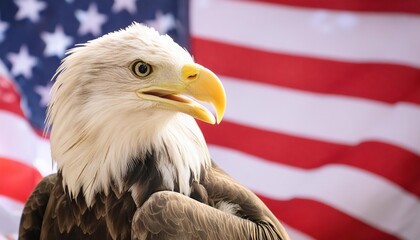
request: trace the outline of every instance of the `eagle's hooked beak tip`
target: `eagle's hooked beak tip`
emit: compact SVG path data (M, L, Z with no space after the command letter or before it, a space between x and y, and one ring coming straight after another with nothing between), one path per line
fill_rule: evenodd
M191 96L200 101L208 103L212 105L216 112L216 120L214 117L206 108L207 111L201 111L204 109L197 109L194 117L205 122L213 124L219 124L223 118L226 106L226 96L224 88L220 80L213 72L206 68L198 64L186 64L182 67L181 74L182 79L186 86L186 94Z

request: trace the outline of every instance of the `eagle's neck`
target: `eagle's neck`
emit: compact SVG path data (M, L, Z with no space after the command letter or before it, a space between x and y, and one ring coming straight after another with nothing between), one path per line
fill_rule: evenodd
M153 152L157 171L161 178L163 188L170 190L176 190L185 195L189 195L191 190L191 180L199 181L202 170L210 165L210 157L203 136L194 119L184 114L175 114L167 121L150 118L152 122L137 123L133 126L122 126L118 123L113 124L108 122L108 126L114 126L113 130L101 125L101 131L96 131L95 134L82 133L74 135L74 139L62 138L65 143L55 144L59 146L72 143L70 148L58 148L53 146L53 156L57 161L58 167L63 177L63 183L72 196L76 196L82 191L88 206L93 206L95 195L100 192L108 193L112 183L121 191L125 191L131 187L125 185L126 175L149 155Z

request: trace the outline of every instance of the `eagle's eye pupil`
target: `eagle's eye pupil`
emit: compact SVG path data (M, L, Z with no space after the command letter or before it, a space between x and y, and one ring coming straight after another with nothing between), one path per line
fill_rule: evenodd
M148 67L146 64L141 64L139 67L139 72L143 74L147 73L149 68Z
M134 62L131 65L131 70L133 74L139 77L145 77L152 73L152 66L142 61L139 60Z

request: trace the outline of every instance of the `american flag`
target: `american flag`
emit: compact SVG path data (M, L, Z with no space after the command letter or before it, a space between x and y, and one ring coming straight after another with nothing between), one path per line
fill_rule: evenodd
M129 25L133 21L144 22L171 36L180 44L190 49L196 61L219 75L226 89L228 102L225 118L219 126L200 124L214 159L234 177L259 195L285 226L293 239L420 239L420 0L394 1L390 0L350 1L304 0L193 0L189 1L117 0L92 1L72 0L1 0L0 8L0 233L7 237L15 236L23 203L41 177L53 171L49 151L48 137L43 137L45 110L49 97L50 80L66 50L74 45Z

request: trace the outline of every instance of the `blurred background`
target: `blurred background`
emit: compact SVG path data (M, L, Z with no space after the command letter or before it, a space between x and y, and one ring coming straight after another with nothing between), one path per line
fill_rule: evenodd
M192 53L196 61L219 75L227 91L228 105L225 117L220 125L214 126L200 123L214 159L234 177L255 192L269 207L284 225L293 239L420 239L420 1L362 0L339 1L317 0L261 0L255 1L215 0L0 0L0 239L15 239L23 204L39 180L54 170L50 155L48 134L43 135L45 112L49 99L50 81L66 50L77 44L125 27L134 21L142 22L173 38Z

